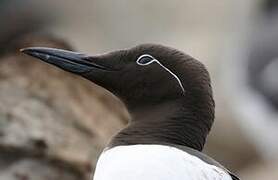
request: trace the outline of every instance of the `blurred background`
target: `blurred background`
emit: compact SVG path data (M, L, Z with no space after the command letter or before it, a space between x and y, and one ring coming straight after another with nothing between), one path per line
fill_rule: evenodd
M0 5L0 149L0 180L50 180L67 179L72 180L89 179L99 154L111 136L127 123L129 116L121 102L106 91L87 81L19 53L18 49L29 46L44 46L61 48L95 54L134 46L143 43L159 43L179 49L198 59L206 65L211 75L216 103L216 121L207 141L205 152L239 175L243 180L278 179L278 20L278 0L233 0L211 1L194 0L150 1L146 0L136 1L120 0L116 1L84 0L79 2L72 0L47 1L29 0L1 0Z

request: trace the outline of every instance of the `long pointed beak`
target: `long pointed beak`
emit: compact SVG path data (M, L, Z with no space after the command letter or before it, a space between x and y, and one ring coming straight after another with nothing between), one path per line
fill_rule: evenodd
M80 74L84 73L97 69L106 71L110 71L112 70L106 67L88 60L88 56L84 54L65 50L51 48L39 47L28 47L30 48L26 48L19 50L22 52L31 56L38 58L47 63L52 64L72 73Z

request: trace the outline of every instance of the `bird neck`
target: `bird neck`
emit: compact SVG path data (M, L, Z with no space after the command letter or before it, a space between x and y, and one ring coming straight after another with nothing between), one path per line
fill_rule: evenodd
M166 144L181 145L193 148L194 149L200 151L202 150L206 140L207 135L210 129L211 123L207 123L206 116L202 116L202 112L197 112L185 104L180 102L168 102L163 104L148 106L138 109L134 109L130 112L132 118L128 125L115 136L111 141L110 146L128 145L143 144Z

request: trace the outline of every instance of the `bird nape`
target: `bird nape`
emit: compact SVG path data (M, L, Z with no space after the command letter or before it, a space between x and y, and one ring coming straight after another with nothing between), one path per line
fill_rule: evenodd
M97 164L94 179L98 180L119 179L123 180L148 179L171 180L180 179L235 179L239 179L218 163L201 152L214 120L214 103L209 75L202 63L180 51L169 47L155 44L144 44L128 49L120 50L100 55L90 56L85 54L51 48L33 47L22 49L23 53L33 56L67 71L83 77L106 89L118 97L123 101L132 117L128 125L112 138L110 143L100 157Z

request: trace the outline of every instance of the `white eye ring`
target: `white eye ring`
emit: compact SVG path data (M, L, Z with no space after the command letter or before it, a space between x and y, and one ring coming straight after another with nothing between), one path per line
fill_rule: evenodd
M185 90L183 86L181 81L178 76L162 64L156 59L152 56L148 54L144 54L140 56L136 61L137 64L141 66L145 66L150 64L154 62L156 62L158 64L169 73L176 79L184 94L185 92ZM152 60L146 63L140 63L140 59L143 58L146 57L152 58Z
M150 64L154 62L157 62L157 60L152 56L148 54L144 54L140 56L136 61L137 64L143 66L149 65ZM152 60L146 63L141 63L140 60L145 57L148 57L152 59Z

